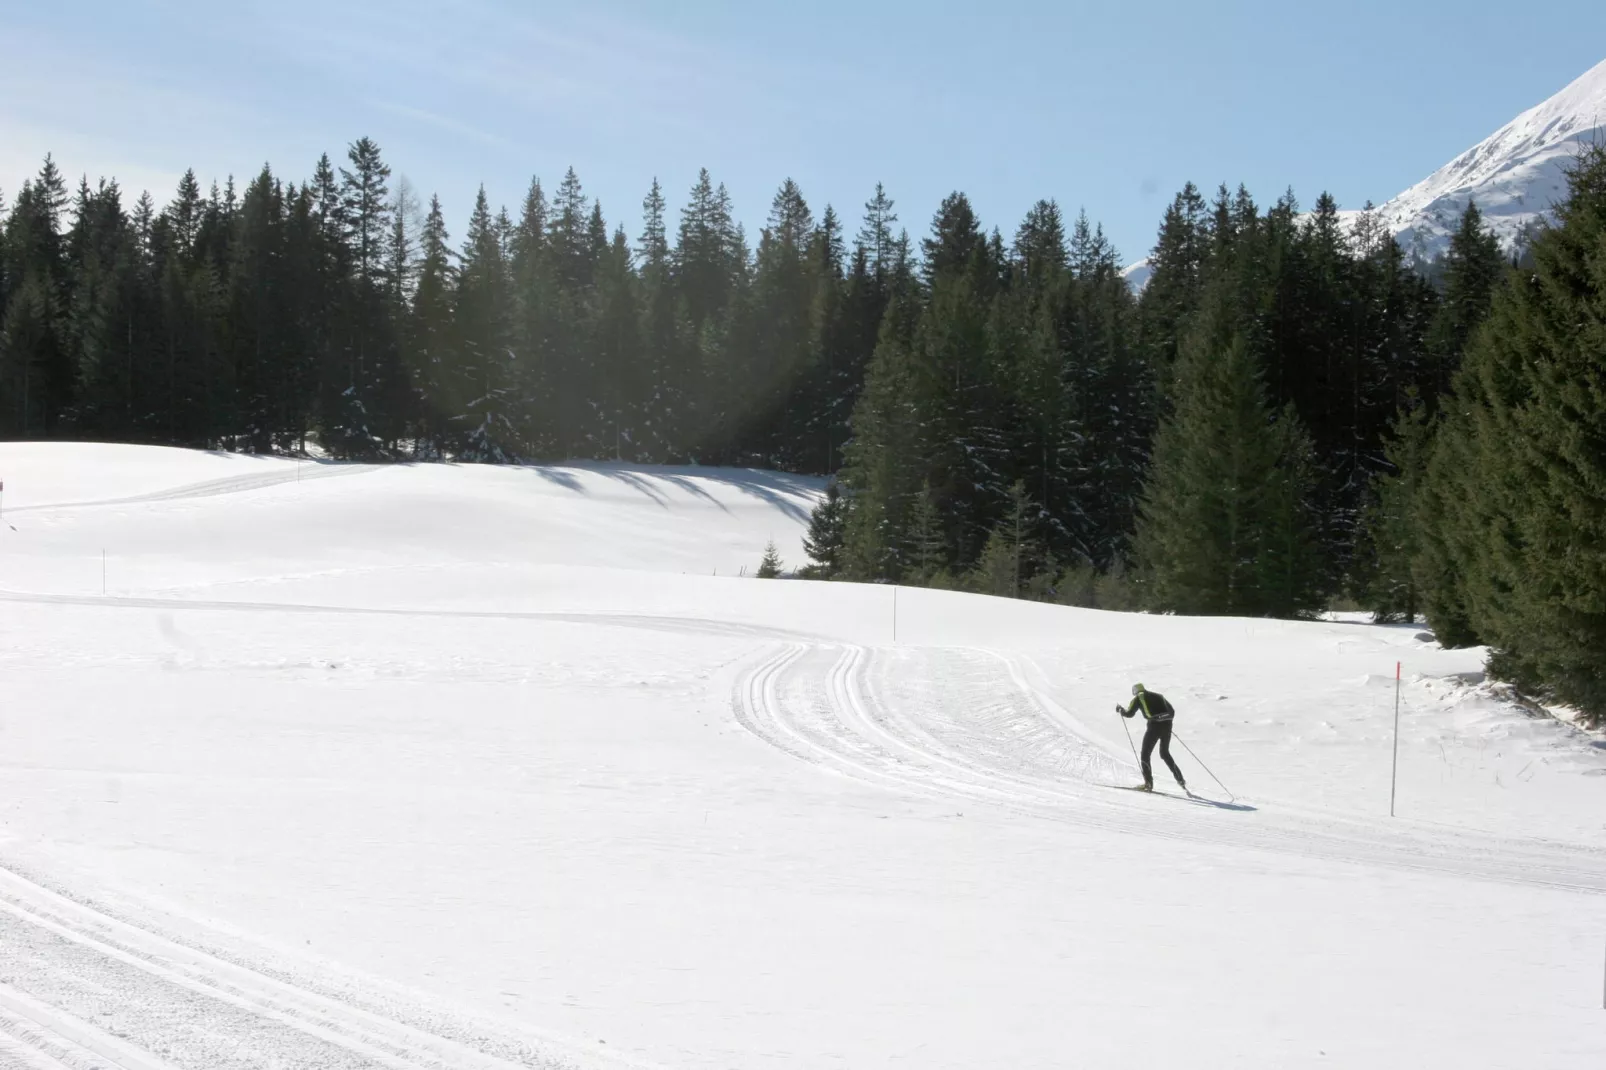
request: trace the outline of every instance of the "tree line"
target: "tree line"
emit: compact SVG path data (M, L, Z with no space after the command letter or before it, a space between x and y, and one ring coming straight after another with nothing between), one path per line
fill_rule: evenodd
M1295 616L1316 612L1359 584L1367 568L1361 551L1374 478L1391 470L1384 443L1396 413L1409 399L1443 390L1462 344L1444 322L1454 304L1412 264L1369 208L1347 224L1328 195L1303 213L1290 193L1263 210L1245 188L1221 188L1211 200L1190 184L1176 196L1162 221L1142 296L1131 295L1107 243L1081 220L1067 233L1052 202L1034 207L1009 244L982 232L962 195L946 201L922 250L921 273L898 279L855 411L838 493L828 500L811 535L819 573L860 579L977 587L998 593L1183 612ZM1485 235L1474 208L1463 227Z
M1306 212L1289 192L1262 207L1247 190L1183 188L1163 214L1143 291L1134 296L1101 229L1043 200L1009 234L984 227L962 192L946 197L917 244L878 186L851 241L832 207L816 215L794 182L782 183L755 243L748 240L725 189L702 172L675 220L656 180L643 201L639 234L610 225L571 169L553 192L533 181L515 217L478 196L461 241L453 242L438 198L421 205L365 138L297 185L264 168L245 188L202 191L191 172L163 208L144 195L128 208L115 182L80 183L74 196L51 160L0 214L0 437L107 439L260 452L320 449L337 458L504 462L572 458L757 466L835 476L810 525L806 576L951 587L1114 609L1299 617L1348 601L1394 621L1426 617L1447 644L1489 643L1494 670L1594 712L1606 710L1606 466L1601 436L1606 327L1606 168L1597 152L1579 162L1569 201L1516 262L1470 208L1439 263L1410 263L1370 207L1349 217L1325 194Z
M0 437L98 439L256 452L304 452L312 442L333 458L492 461L581 458L753 465L822 473L839 465L855 392L882 318L888 282L909 250L888 197L878 188L851 249L832 208L816 217L793 182L781 186L756 245L751 248L725 189L702 172L674 223L658 183L647 192L638 236L610 226L572 169L553 192L533 181L516 217L492 208L481 189L460 242L453 242L439 199L422 206L369 139L360 139L338 168L325 156L305 183L286 182L266 167L240 191L232 181L205 194L191 171L162 208L147 193L129 206L115 181L80 182L74 195L51 159L17 194L0 229Z

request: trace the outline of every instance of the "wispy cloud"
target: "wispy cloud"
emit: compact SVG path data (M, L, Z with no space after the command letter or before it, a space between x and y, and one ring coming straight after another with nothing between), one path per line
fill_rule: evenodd
M514 141L453 118L437 114L425 109L409 106L386 100L370 99L368 105L376 110L424 125L453 135L459 138L510 151L519 148Z
M382 4L344 5L319 20L266 23L260 28L289 60L339 78L342 71L384 87L393 105L442 116L441 100L451 101L453 115L469 112L514 123L519 117L584 122L597 129L648 122L686 130L709 132L708 118L755 105L773 73L758 63L641 22L620 20L586 12L565 17L533 16L516 7L475 0L454 4L445 20L434 5L398 0ZM484 129L484 121L464 125Z
M0 37L0 99L7 103L0 115L0 186L13 193L23 179L36 173L45 153L52 153L67 176L116 177L132 199L145 188L160 200L175 186L183 166L174 171L174 162L187 160L194 148L195 131L240 129L249 125L239 109L226 98L174 85L156 68L86 50L67 49L49 37L24 29L9 28Z

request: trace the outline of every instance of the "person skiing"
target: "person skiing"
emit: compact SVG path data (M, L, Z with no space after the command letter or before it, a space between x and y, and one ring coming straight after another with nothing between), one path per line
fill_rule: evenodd
M1144 780L1141 790L1153 791L1153 777L1151 763L1152 752L1158 742L1161 756L1183 791L1187 791L1183 775L1171 755L1169 747L1173 730L1174 709L1161 693L1147 691L1142 683L1135 683L1132 689L1133 701L1125 708L1117 704L1116 710L1124 717L1132 717L1141 709L1146 721L1146 727L1141 752L1141 769Z

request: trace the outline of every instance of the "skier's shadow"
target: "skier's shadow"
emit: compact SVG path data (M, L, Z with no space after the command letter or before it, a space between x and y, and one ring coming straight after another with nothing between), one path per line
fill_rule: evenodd
M1243 802L1225 802L1198 796L1194 796L1183 800L1211 808L1236 812L1257 812L1257 807Z

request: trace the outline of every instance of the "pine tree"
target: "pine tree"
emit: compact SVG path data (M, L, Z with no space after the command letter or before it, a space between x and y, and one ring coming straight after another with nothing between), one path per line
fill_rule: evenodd
M807 400L798 396L814 379L815 338L814 311L819 265L809 257L816 232L812 213L797 185L788 179L777 192L759 246L752 289L751 331L745 335L745 361L731 362L747 374L732 385L734 395L744 400L745 407L732 431L745 450L755 452L764 466L797 468L806 450L810 417Z
M557 321L559 300L553 269L549 206L540 180L534 177L527 190L518 221L506 243L512 313L511 346L517 356L507 409L518 438L533 456L558 455L557 435L558 417L554 379L563 362L556 352L555 333L561 328Z
M68 202L65 183L52 158L47 157L37 177L22 187L7 224L6 248L10 264L10 293L4 322L0 324L0 391L7 400L4 429L16 437L49 437L56 433L61 415L72 400L75 375L66 337L67 262L61 233L63 212Z
M591 455L621 460L638 460L639 444L647 437L641 429L650 411L650 383L643 355L642 324L638 293L639 281L632 269L632 254L627 236L620 228L599 261L595 291L596 312L593 339L594 363L593 396L596 436Z
M853 411L853 437L846 446L842 479L851 497L844 540L843 577L868 582L899 580L906 566L902 543L903 533L908 530L907 515L925 478L920 469L924 446L923 430L914 396L916 374L910 323L918 314L917 298L911 291L897 292L885 316L879 341L867 371L864 388Z
M1296 616L1314 611L1324 603L1323 573L1307 505L1311 489L1304 459L1305 441L1293 414L1286 410L1274 420L1261 379L1241 336L1233 334L1223 343L1201 331L1185 347L1180 360L1174 410L1156 434L1152 466L1141 505L1135 548L1152 608L1195 614Z
M656 177L643 203L644 228L636 250L642 290L642 338L648 405L642 419L640 448L643 458L662 461L685 456L690 435L693 406L701 391L693 349L686 338L689 333L675 279L673 253L668 240L665 218L667 205Z
M1386 457L1394 470L1375 477L1373 498L1366 517L1361 558L1363 566L1357 577L1358 592L1378 622L1415 621L1421 609L1416 564L1422 555L1419 546L1419 488L1426 471L1433 430L1426 404L1413 396L1397 419L1392 439L1386 448Z
M878 182L873 197L866 203L864 220L856 239L858 246L864 250L869 272L883 291L889 286L895 263L897 239L891 227L898 221L894 201L888 197L882 184Z
M926 286L930 287L941 277L953 277L967 273L974 274L976 261L985 255L986 241L968 197L958 191L945 198L933 219L931 236L922 240L923 260Z
M1192 319L1200 308L1205 283L1204 274L1207 252L1204 201L1191 181L1176 197L1166 211L1155 246L1149 256L1150 275L1142 295L1144 345L1150 350L1152 364L1167 369L1175 361Z
M421 232L418 277L411 308L406 361L418 405L415 454L424 459L437 459L455 449L464 429L452 419L467 410L466 385L459 374L454 305L456 286L444 217L438 196L432 196Z
M1018 268L1031 286L1040 289L1052 282L1067 268L1069 262L1062 214L1057 204L1050 199L1036 203L1018 228L1014 239L1013 256ZM1085 215L1078 220L1079 227L1085 232L1087 223Z
M268 452L285 429L278 424L282 416L274 403L284 395L279 385L294 341L286 332L294 322L293 311L285 307L285 259L286 231L283 192L266 166L247 187L240 210L229 275L228 336L236 387L232 414L228 419L241 436L240 448L250 452Z
M1427 346L1432 365L1426 396L1432 398L1447 390L1473 333L1487 316L1495 289L1508 270L1496 235L1485 227L1475 202L1469 201L1441 264L1444 294L1431 327Z
M980 593L1017 598L1027 593L1033 579L1052 570L1052 562L1043 559L1035 537L1036 509L1021 482L1017 481L1010 487L1007 509L1003 517L989 534L979 559L971 574L971 587Z
M811 512L809 528L803 542L805 552L812 562L798 573L805 578L835 579L842 572L848 504L837 481L832 481L827 486L823 497Z
M509 343L511 334L509 288L502 239L482 187L478 194L462 250L457 282L455 323L460 379L466 404L454 417L462 431L461 459L480 462L509 463L517 460L522 451L510 414L514 374Z
M1530 251L1532 266L1497 290L1491 314L1474 337L1456 384L1455 404L1441 443L1474 463L1457 471L1433 470L1441 500L1455 496L1461 508L1433 521L1447 525L1459 601L1478 636L1492 646L1491 669L1531 688L1543 689L1597 717L1606 715L1606 450L1600 429L1606 428L1606 224L1606 148L1586 151L1569 176L1569 196L1557 209L1558 224L1537 238Z
M783 563L780 558L775 544L772 540L766 544L763 557L755 577L762 579L768 579L779 578L782 573Z
M950 586L946 581L948 562L948 541L942 520L929 486L923 486L916 499L910 515L905 541L907 545L906 554L909 567L904 579L909 584Z

